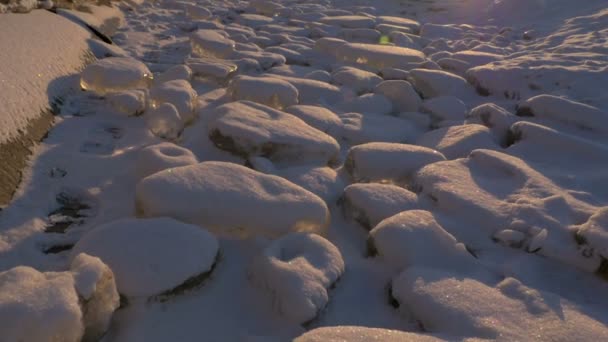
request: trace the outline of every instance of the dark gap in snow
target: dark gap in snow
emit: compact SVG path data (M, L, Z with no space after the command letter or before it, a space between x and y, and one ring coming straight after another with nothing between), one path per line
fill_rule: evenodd
M398 300L393 296L393 291L392 284L390 281L389 284L387 286L387 291L388 297L387 295L388 300L388 304L392 307L396 309L400 308L400 304Z
M503 147L507 148L513 145L519 141L521 140L522 136L521 132L516 132L512 130L514 129L510 129L507 133L507 135Z
M156 300L162 303L166 302L175 297L195 290L203 286L210 277L219 262L221 258L221 252L218 252L214 261L214 262L209 270L196 275L189 278L181 284L174 288L166 291L158 295L151 298L151 300Z
M516 115L522 117L533 117L534 115L530 107L528 106L517 106L516 109Z
M71 250L74 246L74 244L62 244L60 245L56 245L46 248L44 251L45 254L57 254L66 251Z
M601 277L606 280L608 280L608 259L604 258L606 257L601 257L601 261L600 265L597 270L596 273L597 274Z
M371 236L367 238L366 245L366 257L374 257L378 255L378 251L375 245L375 243L372 237Z

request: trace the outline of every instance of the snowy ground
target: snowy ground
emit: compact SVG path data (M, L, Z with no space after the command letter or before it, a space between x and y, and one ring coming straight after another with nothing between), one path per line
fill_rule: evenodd
M78 79L83 90L64 98L54 127L37 149L15 198L0 214L0 341L76 341L80 340L127 341L452 341L496 340L541 341L599 341L608 339L608 181L608 8L604 0L574 2L567 0L454 0L190 1L161 0L117 5L125 15L121 28L109 32L115 45L96 42L91 47L100 59L86 67Z

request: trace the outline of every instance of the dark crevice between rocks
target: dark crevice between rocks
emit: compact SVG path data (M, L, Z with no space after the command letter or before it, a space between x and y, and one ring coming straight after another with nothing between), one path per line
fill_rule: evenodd
M392 284L390 281L389 284L387 286L387 294L388 304L395 309L398 309L400 306L400 304L398 300L394 297L393 292Z
M533 117L534 115L534 114L532 110L529 106L517 106L515 115L522 117Z
M513 145L522 139L522 133L519 131L515 131L512 126L512 128L507 132L507 135L504 142L504 146L505 148L509 147Z
M371 258L375 257L378 255L378 251L375 245L374 238L371 236L370 235L366 241L366 257Z
M601 260L600 266L598 268L595 273L603 279L608 281L608 259L602 256L600 256Z
M234 140L230 137L223 135L219 130L215 129L210 132L209 138L219 149L227 151L233 154L246 159L248 155L247 151L244 150L238 147Z
M56 254L71 250L74 246L74 244L60 244L58 245L54 245L47 248L42 251L46 254Z
M302 323L301 326L307 330L310 330L317 327L314 325L319 321L323 314L327 309L331 302L332 295L331 294L337 287L338 284L342 278L338 277L327 289L328 296L328 300L326 304L323 308L320 308L315 316L311 319Z

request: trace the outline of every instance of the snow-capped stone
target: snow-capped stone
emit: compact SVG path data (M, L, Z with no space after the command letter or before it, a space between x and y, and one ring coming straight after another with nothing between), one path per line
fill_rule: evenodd
M337 26L345 28L373 28L375 25L375 20L372 18L366 16L347 15L343 16L328 16L320 19L320 22L325 24Z
M458 59L452 58L442 58L435 61L440 66L442 70L461 76L465 75L467 70L471 68L470 64L464 61Z
M339 197L345 185L334 169L327 167L301 166L285 168L277 172L277 174L286 179L317 195L318 196L328 203L334 203Z
M81 75L80 85L82 89L93 91L100 94L105 94L111 92L117 92L131 89L142 88L148 88L153 78L153 74L149 70L146 65L132 58L122 57L108 57L88 65L83 71Z
M370 72L351 67L342 67L332 74L332 82L335 84L345 86L351 88L358 94L370 93L382 80L379 76Z
M147 92L143 90L127 90L120 92L107 94L106 98L110 105L117 111L124 114L131 116L136 116L142 114L146 110L147 102Z
M305 75L305 78L308 79L329 83L331 80L332 76L327 71L321 70L317 70L309 73Z
M409 82L402 80L388 80L378 84L374 90L375 93L383 95L391 101L394 109L398 112L417 112L422 102L420 97Z
M413 31L411 32L417 33L420 29L420 24L416 21L408 18L392 16L378 16L377 19L378 24L382 24L406 27Z
M533 116L542 119L554 120L575 126L580 128L597 131L603 133L608 132L608 114L595 107L564 98L551 95L539 95L522 102L518 107L517 115L522 116Z
M78 296L74 287L74 279L70 273L66 272L56 273L52 272L42 273L32 268L24 266L20 266L0 273L0 329L3 340L35 342L40 341L56 341L77 342L81 340L84 330Z
M195 119L194 110L197 94L188 80L179 79L155 85L150 89L150 96L153 108L159 107L164 103L172 103L178 111L180 117L184 124L191 122Z
M136 165L135 171L138 179L142 179L150 175L158 172L164 170L177 167L196 164L199 162L196 157L191 151L187 149L169 142L164 142L157 144L148 146L142 149L139 152L135 163Z
M344 92L339 87L320 81L309 79L279 75L272 75L270 76L285 80L298 89L299 97L299 104L325 106L337 103L344 98Z
M348 151L344 167L355 182L390 182L399 183L406 182L410 176L425 165L445 160L445 156L437 151L429 148L413 145L394 143L386 143L374 142L365 144L354 146Z
M83 315L83 321L85 328L85 332L83 340L99 340L106 332L109 328L113 312L120 306L120 300L112 270L98 258L83 253L76 256L72 262L70 269L74 277L76 293L80 296Z
M375 29L382 33L380 34L388 35L392 33L393 32L398 32L410 34L414 32L413 31L412 29L408 27L390 24L378 24Z
M467 50L465 51L460 51L453 54L453 58L464 61L473 67L490 63L499 60L503 59L503 56L496 54L485 52L479 51Z
M324 201L310 192L278 176L267 175L233 163L217 162L204 162L199 164L175 168L157 173L145 178L137 185L136 196L138 207L144 217L167 216L206 227L221 235L244 236L254 236L259 235L275 237L294 231L322 232L329 220L329 211Z
M150 219L123 219L100 225L86 234L74 247L72 254L76 258L81 252L97 257L110 267L114 273L118 290L121 294L134 297L158 295L174 289L191 278L210 271L214 265L219 248L217 239L208 232L200 227L180 222L170 218L163 217Z
M584 223L578 226L577 234L577 238L582 241L582 244L587 245L593 248L605 258L608 258L608 208L605 207L600 209L595 213Z
M475 266L475 259L467 250L464 244L458 242L454 237L440 226L430 212L422 210L409 210L397 214L382 221L371 230L369 239L378 255L393 268L400 270L413 266L422 266L426 267L467 272L471 271Z
M288 82L279 78L269 77L254 77L241 75L234 78L229 85L227 92L233 100L247 100L263 104L277 109L281 109L298 104L298 90Z
M519 119L505 109L493 103L485 103L474 108L466 115L465 124L479 124L488 127L498 141L503 144L506 143L510 128L513 123Z
M397 186L388 184L368 183L358 183L350 185L344 189L344 209L346 214L362 225L366 229L371 229L381 221L402 211L416 209L418 205L417 195L412 192Z
M349 326L339 325L341 326L322 327L313 329L295 338L294 342L337 342L341 341L358 342L377 342L394 341L423 342L441 342L445 340L433 336L419 333L409 332L379 328L375 328L359 326Z
M420 51L408 48L385 45L354 43L348 43L341 46L335 52L338 59L344 62L360 64L364 64L379 70L388 67L403 69L411 69L414 64L421 63L425 61L425 55Z
M397 301L406 308L430 331L439 331L455 336L463 336L490 339L525 340L533 336L540 340L603 340L608 332L605 324L582 312L579 306L549 292L541 292L526 286L514 278L505 278L493 288L475 279L463 277L458 273L422 268L411 268L406 270L393 281L392 292ZM551 303L560 303L558 312Z
M469 124L465 125L453 126L440 128L426 133L417 140L418 145L434 149L442 153L448 159L453 159L466 157L470 152L476 149L486 149L499 150L501 146L498 146L488 128L484 126L475 124Z
M342 129L342 122L339 116L330 110L324 107L307 105L294 105L285 109L285 111L299 118L311 126L335 138L341 137Z
M184 80L189 81L192 77L193 72L191 68L187 65L176 65L171 67L159 75L154 79L155 83L158 84L170 81L177 80Z
M522 247L525 239L526 239L526 234L522 233L522 232L510 229L505 229L493 234L492 239L496 242L498 242L505 246L513 247L515 248Z
M462 39L464 34L464 30L456 25L446 25L427 23L421 26L420 33L420 37L430 40L444 39L451 40L455 40Z
M370 114L384 116L393 112L393 107L392 103L388 98L381 94L369 93L349 99L335 106L342 112L356 112L364 114Z
M186 3L184 5L187 16L192 19L208 19L212 17L212 13L205 7L203 7L197 4L192 4Z
M193 53L200 57L221 58L228 58L235 52L235 42L216 30L201 29L196 31L190 36L191 46Z
M267 291L273 297L272 301L277 312L292 321L299 323L304 323L313 319L321 309L323 309L329 300L329 289L343 273L345 265L339 250L330 242L319 235L302 233L291 233L270 243L259 256L255 257L248 271L250 279L254 285Z
M214 79L223 82L230 76L234 74L239 68L238 61L233 62L224 60L220 60L209 58L191 58L186 61L192 72L192 73L195 78ZM248 60L255 65L253 69L260 69L259 64L253 60ZM240 62L244 65L243 61Z
M358 28L354 29L343 29L339 31L338 36L346 40L351 42L374 43L379 43L381 36L381 32L375 29L363 28Z
M343 139L353 145L362 144L372 142L388 142L399 143L411 141L418 135L414 126L407 120L402 119L386 115L365 115L358 113L348 113L340 115L343 123Z
M415 69L409 71L414 87L421 93L424 98L430 98L440 96L451 95L459 97L466 93L467 89L470 87L465 79L461 77L441 70Z
M145 116L148 129L155 135L164 139L174 140L179 137L184 128L184 124L176 107L170 103L164 103L159 106L148 110Z
M434 122L449 121L459 122L461 123L464 121L467 110L465 103L456 97L452 96L440 96L428 99L423 102L420 108L421 112L430 114Z
M283 55L275 53L263 51L242 51L236 51L231 54L231 59L252 59L257 61L261 68L265 70L269 69L273 67L284 65L286 63L286 59Z
M292 115L257 103L246 101L239 101L220 106L212 113L215 119L209 123L208 131L210 139L220 148L244 157L259 156L267 157L274 162L287 161L304 163L309 162L314 162L326 164L333 161L337 156L339 146L335 139L320 131L308 125L300 119Z

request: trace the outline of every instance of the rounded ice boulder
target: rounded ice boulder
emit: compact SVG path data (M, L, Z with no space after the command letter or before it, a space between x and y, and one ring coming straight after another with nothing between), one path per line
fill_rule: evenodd
M82 72L81 77L80 85L82 89L92 91L101 94L139 88L148 88L153 78L152 72L141 62L132 58L124 57L109 57L98 61L87 66Z
M163 170L188 165L197 164L198 160L194 154L189 150L169 142L165 142L148 146L142 149L138 154L136 162L136 174L139 179L145 178L150 175Z

